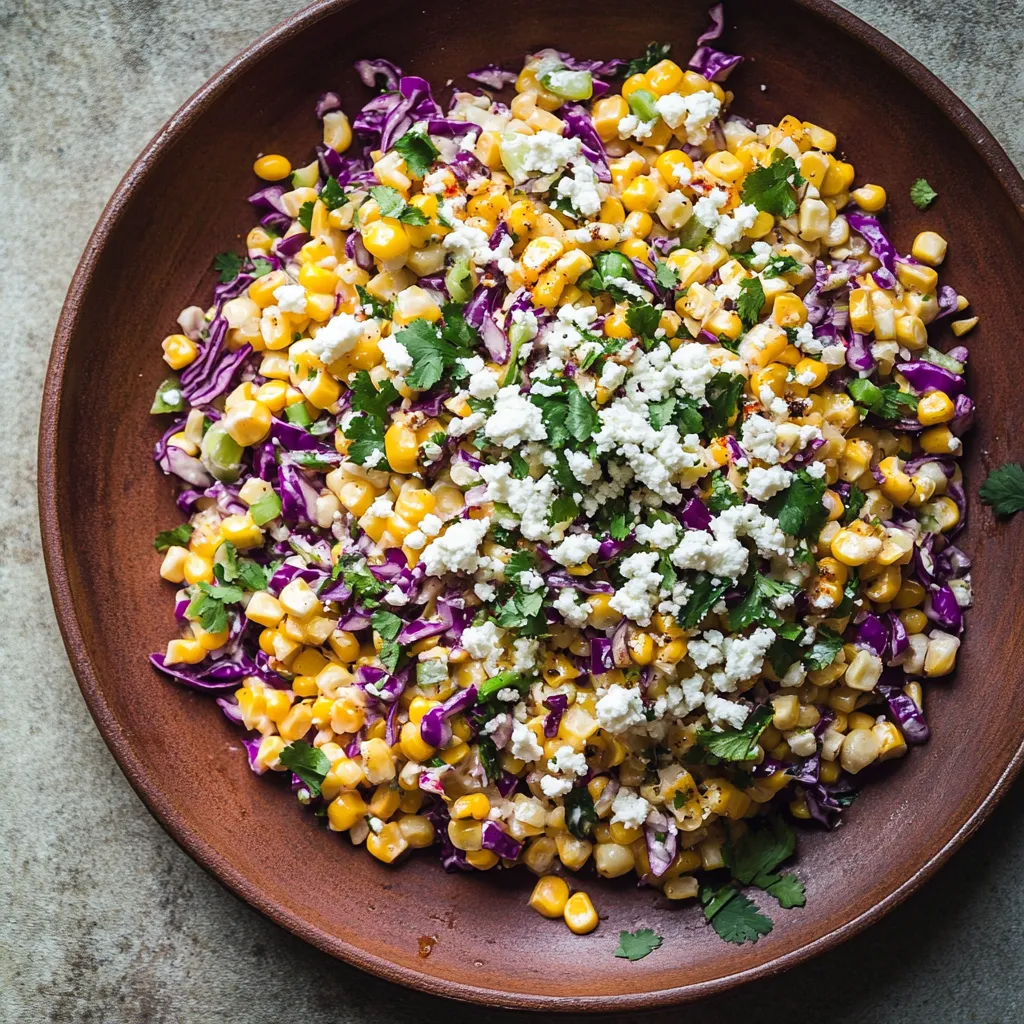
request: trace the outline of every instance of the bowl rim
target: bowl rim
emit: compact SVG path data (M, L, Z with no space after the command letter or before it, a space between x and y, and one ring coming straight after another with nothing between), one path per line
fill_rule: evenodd
M205 111L249 65L297 33L356 0L317 0L266 31L194 92L149 141L112 193L87 243L73 277L57 323L43 389L38 442L37 496L44 560L57 621L72 668L94 722L129 783L166 832L218 882L269 919L323 951L386 980L438 996L495 1007L552 1012L623 1012L677 1005L712 996L754 980L778 974L840 945L889 913L928 880L985 821L1024 765L1024 738L985 798L938 850L909 877L861 915L798 948L753 967L709 981L649 991L606 996L563 997L502 991L455 982L402 966L332 936L268 898L222 855L184 822L149 778L103 696L76 614L57 508L58 424L69 347L95 267L130 198L151 167L197 115ZM1024 220L1024 179L995 137L957 95L913 56L878 30L830 0L794 0L797 5L817 15L867 46L926 95L953 123L997 177L1006 194Z

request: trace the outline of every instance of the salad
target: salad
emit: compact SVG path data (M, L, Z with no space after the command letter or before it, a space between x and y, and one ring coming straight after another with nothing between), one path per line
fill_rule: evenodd
M975 409L964 384L968 348L938 341L970 330L966 299L938 278L948 242L924 228L902 256L884 230L885 188L859 184L832 131L787 113L777 124L754 124L735 112L727 78L743 58L716 49L725 22L719 5L688 63L657 43L632 60L584 60L551 48L527 56L518 71L486 66L441 105L428 82L380 59L355 64L368 100L351 121L333 92L316 103L323 141L295 164L282 154L259 155L245 252L218 255L212 305L185 309L162 351L173 374L159 388L152 412L171 418L156 448L157 465L176 480L183 523L156 538L180 630L151 663L181 684L211 693L242 737L252 771L279 774L322 823L385 864L432 846L449 872L526 867L538 877L529 905L582 935L599 924L580 872L632 877L671 900L695 899L723 939L751 942L772 928L765 906L802 907L803 882L779 868L795 852L794 826L831 828L876 766L927 740L924 684L953 671L971 593L968 557L954 543L967 511L958 458ZM661 944L655 931L623 932L618 955L637 960ZM923 211L937 196L922 178L908 197Z

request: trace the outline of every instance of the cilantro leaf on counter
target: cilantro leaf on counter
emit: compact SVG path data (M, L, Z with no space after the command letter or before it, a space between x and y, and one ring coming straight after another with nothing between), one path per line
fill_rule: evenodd
M285 745L279 756L280 763L298 776L309 791L311 797L319 797L321 793L321 786L331 767L329 759L319 748L315 748L300 739Z
M804 182L792 157L784 155L779 149L772 151L772 163L765 167L757 167L744 178L742 193L743 204L753 205L760 211L767 212L783 218L791 217L798 208L793 190Z
M934 191L925 178L919 178L915 180L910 189L910 197L915 207L922 211L928 208L937 197L938 193Z
M1007 463L990 472L979 489L979 495L984 503L990 505L997 516L1004 517L1010 516L1024 509L1024 467L1017 463Z
M660 947L664 939L650 928L642 928L634 932L624 931L620 932L618 948L615 953L615 957L627 959L632 962L642 959Z

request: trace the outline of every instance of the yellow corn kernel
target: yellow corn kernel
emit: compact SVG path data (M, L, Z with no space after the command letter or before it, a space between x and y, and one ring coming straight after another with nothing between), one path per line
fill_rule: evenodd
M914 491L914 485L911 479L902 469L901 461L895 456L891 456L879 461L878 468L885 478L880 485L881 492L895 504L902 506L909 500Z
M563 916L569 898L569 886L563 878L553 875L545 875L538 879L529 899L529 906L543 916L553 919Z
M948 243L942 236L932 231L925 231L918 234L915 238L912 246L911 253L914 258L933 267L941 264L945 258Z
M590 609L588 624L596 629L604 630L616 625L622 618L621 613L611 607L611 595L605 594L596 594L587 599L587 603Z
M507 215L506 222L510 230L521 239L528 239L537 225L537 212L532 203L527 200L521 200L512 204Z
M655 162L655 168L667 185L673 188L678 188L689 183L692 177L694 167L692 159L682 150L667 150L658 156Z
M349 830L352 826L365 817L367 809L364 799L357 791L342 792L328 805L327 812L329 828L334 831L344 832Z
M423 762L435 756L435 749L428 744L422 739L418 723L410 721L403 725L400 735L400 744L403 755L412 761Z
M401 799L400 790L387 783L381 783L375 789L369 805L369 811L372 815L385 821L392 817L398 810Z
M800 173L809 183L820 190L829 166L827 155L819 152L810 151L803 154L799 163Z
M951 322L951 328L955 336L959 337L964 335L976 326L979 318L977 316L958 320Z
M359 642L355 634L344 630L336 630L329 639L329 645L334 653L343 664L349 664L356 660L360 653Z
M622 86L621 91L622 97L626 99L635 92L642 89L649 89L649 84L645 75L637 73L626 79Z
M193 341L183 334L177 334L166 337L162 343L163 359L171 369L180 370L194 362L198 354L197 346Z
M654 660L654 640L648 633L634 632L627 641L631 659L638 665L649 665Z
M619 245L619 251L630 258L641 261L650 265L650 250L648 245L641 239L627 239Z
M256 226L249 231L246 238L246 248L250 250L256 249L265 252L270 250L274 240L261 226Z
M392 423L385 434L385 453L392 470L397 473L410 474L415 471L418 465L418 457L419 451L416 436L413 430L404 424L398 423Z
M745 169L743 163L733 154L725 150L710 154L705 160L704 165L706 170L720 180L730 183L738 181L745 175Z
M333 271L307 262L300 268L298 276L299 284L312 293L333 294L338 284L337 274Z
M534 303L544 308L552 309L559 303L562 293L569 282L566 277L555 268L542 273L534 287L533 294Z
M944 393L940 391L934 391L923 396L918 403L917 415L920 423L925 426L931 426L949 421L954 417L954 405L951 399Z
M280 181L291 175L292 167L288 158L278 154L269 154L260 157L254 162L253 171L260 178L267 181Z
M228 630L226 629L216 633L207 632L197 622L191 622L190 624L194 637L203 649L209 651L215 650L224 645L228 637Z
M711 313L702 324L703 328L718 338L725 337L734 341L741 336L743 328L742 321L738 314L733 311L719 308Z
M713 813L733 819L739 819L745 815L751 804L751 798L723 778L714 778L706 781L703 802L706 808Z
M836 161L830 155L829 160L829 168L819 189L820 193L824 196L834 196L847 190L853 182L855 174L855 169L852 164L842 161Z
M395 261L405 257L409 250L409 239L401 223L391 218L387 218L373 222L363 229L363 242L367 250L374 256L383 261Z
M797 382L811 388L820 386L828 376L828 368L823 362L810 358L802 358L794 368Z
M899 262L896 267L896 275L901 284L906 288L925 294L934 292L938 283L938 273L932 268L923 264L915 264Z
M168 642L165 654L165 664L198 664L206 657L207 651L197 639L175 639Z
M263 542L263 530L253 522L251 513L247 512L243 515L236 514L226 517L221 524L221 530L224 540L229 541L237 548L244 549L262 546Z
M563 918L571 931L580 935L589 933L597 927L598 921L598 915L588 894L584 892L575 892L566 902L563 911Z
M542 235L531 240L524 250L520 261L523 271L525 280L529 283L535 282L542 272L559 258L564 251L564 245L559 239L549 236Z
M186 558L183 567L183 573L185 581L190 584L195 584L201 582L213 582L212 561L192 551Z
M490 801L484 793L475 793L462 796L456 799L452 805L450 813L451 818L455 820L470 818L480 821L486 819L490 810Z
M870 293L864 288L855 288L850 291L850 323L855 332L863 334L871 333L874 328L874 315L870 299Z
M188 549L177 545L172 545L166 552L161 563L160 574L162 578L173 583L180 583L184 581L184 566L189 554Z
M665 59L657 63L646 72L647 87L657 96L663 96L675 91L682 82L684 72L675 62Z
M852 199L864 210L871 213L878 212L885 206L887 199L885 189L880 186L872 184L867 184L849 193Z
M802 300L793 293L788 292L776 296L773 307L772 319L781 327L797 327L803 325L807 318L807 310Z
M339 153L347 150L352 143L352 131L347 117L343 111L329 111L323 118L323 140L325 145Z
M931 454L948 455L960 451L960 442L951 432L947 425L937 425L922 431L919 440L922 451Z

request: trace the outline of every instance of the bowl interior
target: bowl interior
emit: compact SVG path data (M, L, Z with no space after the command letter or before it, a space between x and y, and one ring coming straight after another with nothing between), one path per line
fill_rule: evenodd
M839 833L802 835L797 870L808 888L805 910L772 911L776 929L755 945L726 946L707 928L693 903L677 906L629 885L588 880L603 925L583 939L539 917L524 903L533 878L524 872L446 875L430 853L390 870L317 825L286 790L250 774L237 734L211 701L158 678L145 659L175 632L170 586L159 580L152 537L178 521L170 483L150 461L160 428L147 409L162 374L159 343L184 305L209 302L214 253L241 248L252 217L243 197L255 187L250 164L259 152L284 152L298 165L311 158L319 129L312 108L321 90L338 89L351 113L370 97L351 69L358 57L383 55L439 84L489 61L513 65L525 52L548 45L599 58L638 54L651 39L672 42L677 58L688 55L706 19L705 3L666 7L652 0L505 4L485 10L467 0L423 7L396 0L316 5L263 42L173 120L123 183L86 254L58 331L43 417L41 495L47 553L62 629L91 710L132 783L178 841L238 894L311 942L364 968L435 992L499 1004L564 1009L622 1009L693 997L794 961L843 936L889 906L972 826L1019 750L1023 729L1014 698L1023 675L1012 641L1021 626L1008 569L1024 557L1021 532L994 534L990 514L975 502L963 544L975 561L976 604L957 676L927 688L933 741L887 771L887 784L865 790ZM724 48L749 57L730 80L738 114L774 122L788 112L832 129L863 180L878 181L890 191L889 227L901 252L926 225L951 239L945 278L969 296L983 323L967 340L980 423L970 442L966 470L970 486L1009 454L1001 421L1009 414L1024 365L1011 303L1024 270L1024 227L999 178L935 102L865 43L834 24L831 4L731 0ZM613 956L619 929L652 926L666 938L661 952L633 965ZM909 184L924 172L941 198L925 216L909 205ZM924 84L928 74L890 44L890 53ZM1009 187L1020 197L1020 180L997 148ZM955 119L988 136L951 100Z

